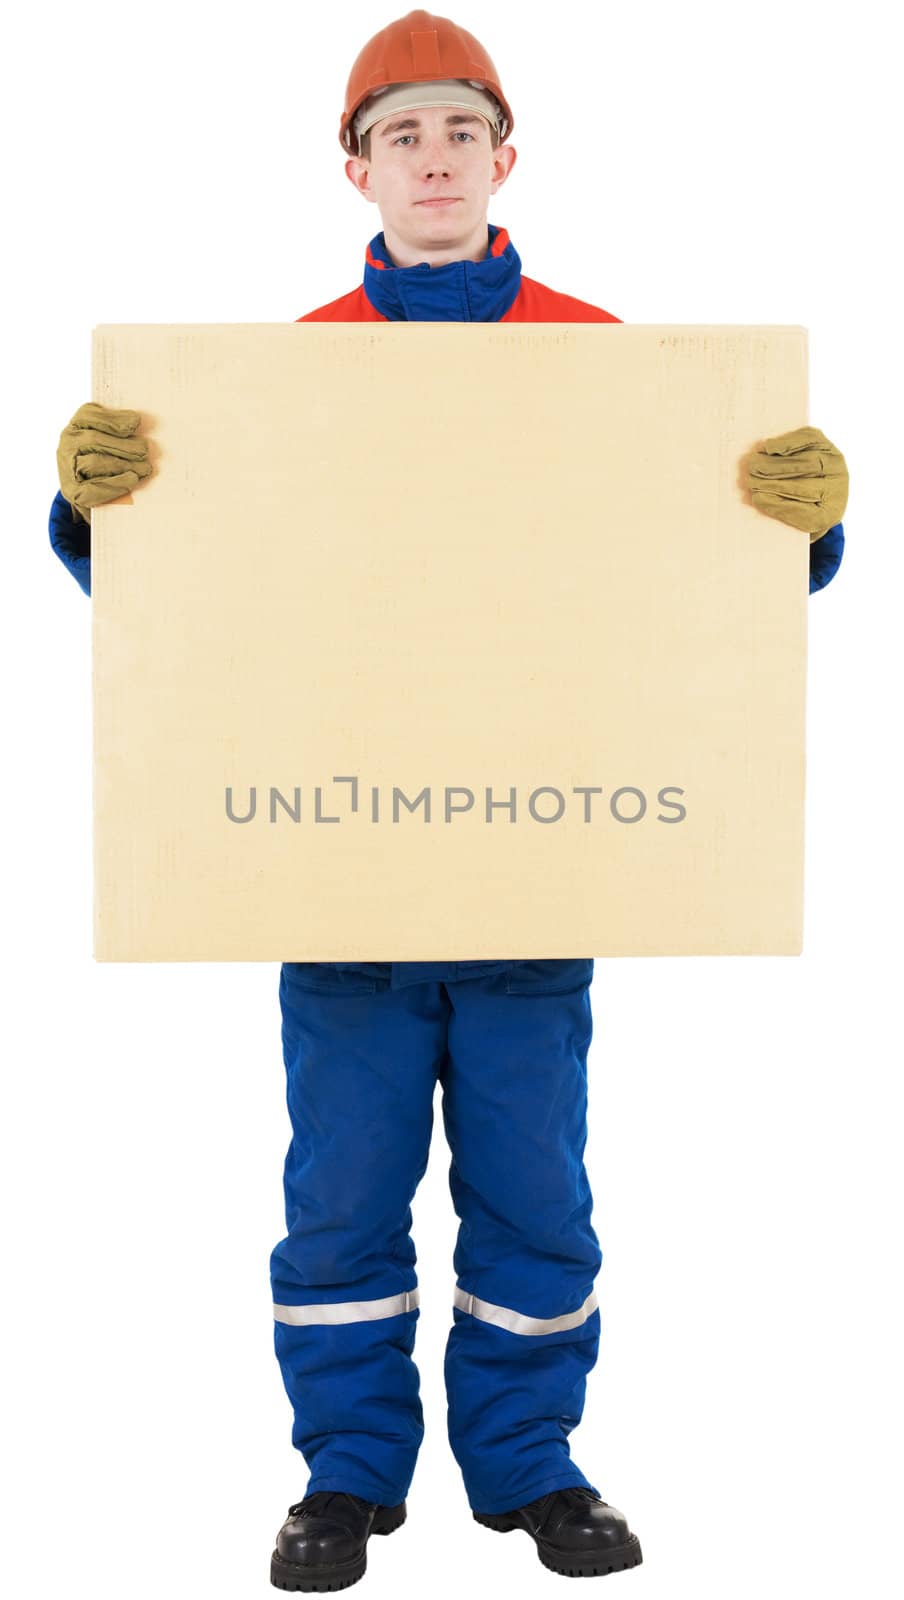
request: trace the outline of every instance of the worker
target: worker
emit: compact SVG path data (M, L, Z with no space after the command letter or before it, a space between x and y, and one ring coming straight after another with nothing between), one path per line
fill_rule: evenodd
M572 1458L568 1439L583 1414L586 1378L597 1360L600 1326L595 1283L602 1261L584 1162L593 958L531 960L283 962L278 979L291 1140L284 1169L287 1232L271 1255L276 1352L294 1415L292 1438L310 1470L304 1498L291 1506L271 1557L271 1581L283 1590L318 1591L345 1587L365 1574L368 1538L401 1527L424 1426L414 1348L419 1301L410 1204L427 1165L437 1080L451 1159L448 1181L460 1224L453 1260L456 1277L444 1366L449 1437L473 1517L488 1529L527 1531L545 1567L567 1576L604 1574L641 1563L640 1543L628 1523ZM378 207L383 227L366 246L361 284L297 321L345 321L618 322L613 313L529 279L506 228L488 223L488 206L515 166L512 113L492 59L475 37L448 19L418 9L384 27L365 44L351 68L339 130L347 177L363 200ZM844 457L820 430L806 426L764 441L744 462L742 481L753 506L809 538L811 594L831 581L842 557L848 478ZM51 546L90 595L90 510L136 488L152 472L137 412L88 404L80 407L59 438L60 485L49 523Z

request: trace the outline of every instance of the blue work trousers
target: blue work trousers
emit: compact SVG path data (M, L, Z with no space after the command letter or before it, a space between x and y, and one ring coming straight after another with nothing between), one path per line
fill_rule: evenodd
M416 964L283 963L280 975L282 1034L292 1135L284 1172L287 1234L271 1256L276 1352L294 1413L293 1441L311 1470L305 1493L338 1488L384 1505L399 1505L409 1490L425 1425L413 1352L419 1310L411 1202L428 1162L436 1082L441 1084L451 1195L460 1223L453 1260L456 1279L444 1365L449 1439L472 1510L508 1511L557 1488L582 1485L600 1493L570 1458L568 1436L582 1416L586 1377L598 1357L599 1319L594 1284L603 1257L591 1221L592 1197L583 1159L587 1128L587 1053L591 1038L591 959L454 964L455 981L409 977Z

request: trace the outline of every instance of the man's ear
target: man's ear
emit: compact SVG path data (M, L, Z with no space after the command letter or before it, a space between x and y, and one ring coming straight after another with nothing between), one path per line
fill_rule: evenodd
M501 175L493 177L492 188L494 193L507 180L517 160L517 152L514 146L504 144L499 146L493 154L494 164L494 171L498 172L500 165L502 169Z
M349 180L362 196L362 197L374 204L374 196L371 189L369 163L359 158L350 158L346 161L344 170Z

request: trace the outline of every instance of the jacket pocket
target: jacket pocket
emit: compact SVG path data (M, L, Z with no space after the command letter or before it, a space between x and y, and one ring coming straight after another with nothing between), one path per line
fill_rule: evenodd
M505 993L512 995L541 995L571 992L588 985L592 979L594 968L594 958L549 958L551 959L515 961L506 977Z

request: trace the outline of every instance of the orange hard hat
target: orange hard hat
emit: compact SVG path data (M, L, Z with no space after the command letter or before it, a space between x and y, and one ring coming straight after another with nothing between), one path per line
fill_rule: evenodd
M345 153L359 154L352 125L355 114L367 98L377 90L387 86L454 80L461 80L490 93L500 105L498 120L500 144L513 130L512 113L499 84L498 73L488 53L474 36L447 18L421 10L413 10L375 34L363 47L353 65L347 85L339 135Z

